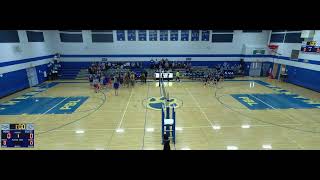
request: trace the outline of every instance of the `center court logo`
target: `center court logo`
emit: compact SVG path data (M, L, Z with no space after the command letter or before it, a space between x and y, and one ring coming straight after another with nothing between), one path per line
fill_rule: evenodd
M166 101L164 97L151 97L147 99L144 102L144 104L147 108L155 110L161 110L162 106L165 105ZM182 105L182 101L176 98L170 98L169 102L169 106L172 107L178 108Z

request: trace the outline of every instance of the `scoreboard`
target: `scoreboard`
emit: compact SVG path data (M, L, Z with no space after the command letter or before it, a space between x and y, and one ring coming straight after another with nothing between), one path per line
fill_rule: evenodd
M32 124L1 124L1 147L4 148L33 148L34 146L34 125Z
M301 51L304 52L316 53L320 53L320 46L316 44L318 43L315 41L307 41L309 42L304 42L302 46L301 47Z
M302 46L301 49L301 51L306 52L311 52L320 53L320 46Z

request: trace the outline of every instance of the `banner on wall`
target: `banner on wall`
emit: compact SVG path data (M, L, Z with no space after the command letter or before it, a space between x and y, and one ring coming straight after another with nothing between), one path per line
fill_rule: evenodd
M138 31L139 35L138 33L139 41L146 41L147 37L147 33L146 30L140 30Z
M168 41L168 30L160 30L160 41Z
M123 30L117 30L117 41L125 41L125 31Z
M191 41L199 41L199 32L201 31L197 30L192 30L191 33Z
M201 40L204 41L209 41L210 31L208 30L202 30L202 36Z
M173 41L178 41L178 30L171 30L170 33L170 40Z
M188 41L189 39L189 30L181 30L181 41Z
M128 35L128 41L136 41L136 31L134 30L128 30L127 37Z
M157 41L157 30L149 30L149 41Z

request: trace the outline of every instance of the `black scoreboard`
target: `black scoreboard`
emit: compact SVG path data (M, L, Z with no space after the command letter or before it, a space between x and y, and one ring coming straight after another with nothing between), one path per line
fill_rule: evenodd
M315 41L309 41L305 43L301 46L301 51L305 52L320 53L320 46L316 44L318 43Z
M318 46L302 46L301 49L301 51L306 52L311 52L320 53L320 47Z
M34 128L33 124L1 124L1 147L4 148L13 148L11 147L18 148L30 148L34 147Z

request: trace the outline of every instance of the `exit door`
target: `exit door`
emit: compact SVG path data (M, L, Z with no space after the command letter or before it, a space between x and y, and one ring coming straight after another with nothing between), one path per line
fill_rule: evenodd
M249 76L256 76L254 77L260 76L262 67L262 63L257 61L256 62L252 62L250 66Z
M34 86L38 84L38 79L36 69L35 67L31 67L33 68L28 68L26 69L27 73L28 81L29 81L29 85L30 87Z

